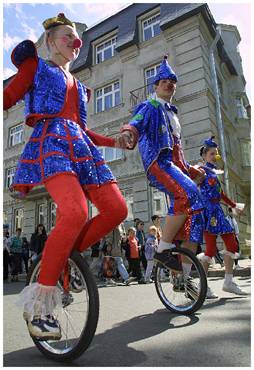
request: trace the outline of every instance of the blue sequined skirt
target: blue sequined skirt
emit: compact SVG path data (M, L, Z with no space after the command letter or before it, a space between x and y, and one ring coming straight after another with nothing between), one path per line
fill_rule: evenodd
M229 222L226 218L224 214L223 210L219 202L217 203L212 203L208 201L204 210L205 227L205 230L209 232L210 233L218 235L221 234L230 233L234 232L232 227Z
M80 183L84 188L97 187L109 182L116 182L116 180L101 154L97 148L82 128L76 123L70 120L62 118L40 119L36 124L32 134L19 160L13 183L12 188L23 193L27 193L33 187L41 184L48 179L56 175L66 173L72 174L77 176Z

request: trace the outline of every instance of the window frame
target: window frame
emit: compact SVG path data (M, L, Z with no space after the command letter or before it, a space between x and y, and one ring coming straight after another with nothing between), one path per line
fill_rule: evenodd
M152 83L148 84L147 81L147 77L146 75L148 71L154 69L155 73L152 77L151 75L150 78L154 78L158 72L157 69L158 68L160 67L160 63L157 63L148 67L144 68L144 81L146 92L146 96L148 97L152 95L154 93L153 88L151 92L149 92L149 90L148 86L153 86L153 84Z
M6 174L5 185L5 189L9 189L9 188L13 182L14 176L15 178L16 166L14 166L12 167L6 168ZM10 171L13 170L13 173L10 175L9 176L8 171ZM11 178L12 176L12 179L9 184L8 186L8 179Z
M112 58L116 55L116 49L115 51L117 40L117 34L114 34L99 42L95 44L94 45L94 64L96 65L108 60ZM101 61L98 61L98 48L99 48L109 42L110 42L111 42L111 46L112 56L106 59L105 58L105 49L109 49L109 47L104 47L100 52L102 53L103 57ZM116 42L112 43L112 41L113 40Z
M109 110L121 104L122 103L121 92L121 86L120 79L112 82L96 89L94 93L95 95L94 101L95 103L95 114L98 114ZM112 106L107 109L105 109L105 100L108 96L112 96ZM101 110L98 110L98 100L100 99L102 100L101 105L102 103ZM116 104L116 93L119 92L119 104ZM110 87L111 87L111 91L105 93L105 89L109 88ZM119 88L115 89L114 85L119 83ZM99 96L98 95L99 92L101 92Z
M37 206L37 224L43 224L45 227L45 204L43 203L38 203ZM40 207L42 207L42 211L41 212ZM42 222L41 217L41 215L43 220Z
M49 231L53 230L54 226L55 227L56 223L57 206L55 202L51 201L49 207ZM55 215L55 221L54 225L53 225L52 221L53 219L52 215L54 211ZM55 208L54 210L52 209Z
M22 143L23 143L24 131L24 127L23 123L19 123L19 124L13 126L9 128L9 134L8 145L9 147L13 147ZM21 135L20 141L17 142L13 144L14 139L21 131ZM21 130L17 132L12 134L12 130L14 130L18 128L19 127L21 127ZM13 141L12 139L13 137Z
M147 17L142 19L141 21L142 39L143 42L148 41L157 36L161 33L161 28L159 34L157 35L154 34L154 30L153 26L159 24L161 20L161 15L160 10L156 9L158 10L152 14L148 15ZM151 28L152 35L150 38L146 39L145 38L145 29L149 29L147 28ZM144 25L145 22L148 22L154 18L157 18L155 17L159 17L159 20L147 26Z
M14 211L14 215L13 230L14 234L16 232L17 228L21 228L23 231L24 219L24 208L22 207L18 207L20 208L15 208ZM21 210L22 215L18 215L17 212L18 214Z

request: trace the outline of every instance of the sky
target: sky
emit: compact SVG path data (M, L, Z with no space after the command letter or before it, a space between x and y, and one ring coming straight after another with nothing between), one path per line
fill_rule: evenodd
M100 3L87 1L82 3L39 3L35 2L31 3L10 3L4 2L3 13L3 69L4 79L14 74L16 70L12 64L10 58L11 52L18 43L25 39L29 39L36 42L43 31L42 23L45 19L56 15L60 12L64 12L67 17L74 21L85 23L89 27L101 20L115 13L130 3L128 2L108 2ZM229 3L207 2L216 22L220 23L236 25L241 36L241 41L239 45L245 78L247 82L246 89L248 97L251 98L251 89L250 85L251 75L251 55L250 51L251 39L251 4L240 0L238 3Z

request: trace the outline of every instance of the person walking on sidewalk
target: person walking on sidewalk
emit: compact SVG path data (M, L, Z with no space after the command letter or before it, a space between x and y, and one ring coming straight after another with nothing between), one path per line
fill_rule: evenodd
M157 232L157 230L155 226L150 226L149 229L149 233L145 246L145 254L147 261L147 266L145 274L145 282L147 283L152 282L151 277L152 272L154 264L154 255L158 247Z
M137 231L136 236L138 240L138 244L140 245L140 259L145 272L146 271L147 263L147 261L145 255L145 244L146 240L144 230L144 222L140 220L137 223Z
M129 264L130 270L133 276L137 278L139 284L143 284L144 282L141 271L140 266L140 261L139 254L140 246L138 245L138 241L136 237L136 230L134 227L130 227L127 234L128 238L128 242L130 247L130 255Z
M36 259L37 256L43 251L45 243L47 239L47 235L46 230L43 224L38 224L36 228L34 233L32 235L30 241L30 249L33 254L32 256L32 260Z
M202 263L207 274L209 265L216 252L216 240L218 235L220 235L224 242L226 250L224 255L225 271L225 278L222 290L239 295L243 295L247 294L233 281L233 271L234 259L238 257L237 249L238 249L234 230L225 216L222 208L220 202L223 201L231 207L235 209L239 214L243 211L243 205L230 200L223 191L219 180L217 176L220 170L217 169L216 160L220 158L218 151L218 146L214 139L214 136L204 141L204 144L200 150L200 154L205 164L201 167L206 171L206 178L200 185L200 189L205 205L204 213L205 223L205 227L204 236L206 244L205 253L202 253L198 256ZM207 298L216 298L218 297L209 287L207 291Z
M21 236L22 229L21 228L17 228L15 236L11 238L10 245L10 250L12 261L12 277L11 281L13 282L17 282L18 280L18 274L19 274L21 270L22 252L22 246L23 242Z
M3 270L3 277L4 281L8 281L9 272L10 254L10 242L8 229L4 228L3 231Z

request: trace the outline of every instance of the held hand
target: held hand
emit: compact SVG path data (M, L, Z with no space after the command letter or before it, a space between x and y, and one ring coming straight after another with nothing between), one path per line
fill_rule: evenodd
M130 131L124 131L122 134L116 137L116 147L118 147L124 149L133 149L134 143L134 136L132 132Z
M245 204L241 203L236 203L236 207L232 209L234 210L232 211L236 211L234 212L236 215L240 215L243 214L245 206Z

